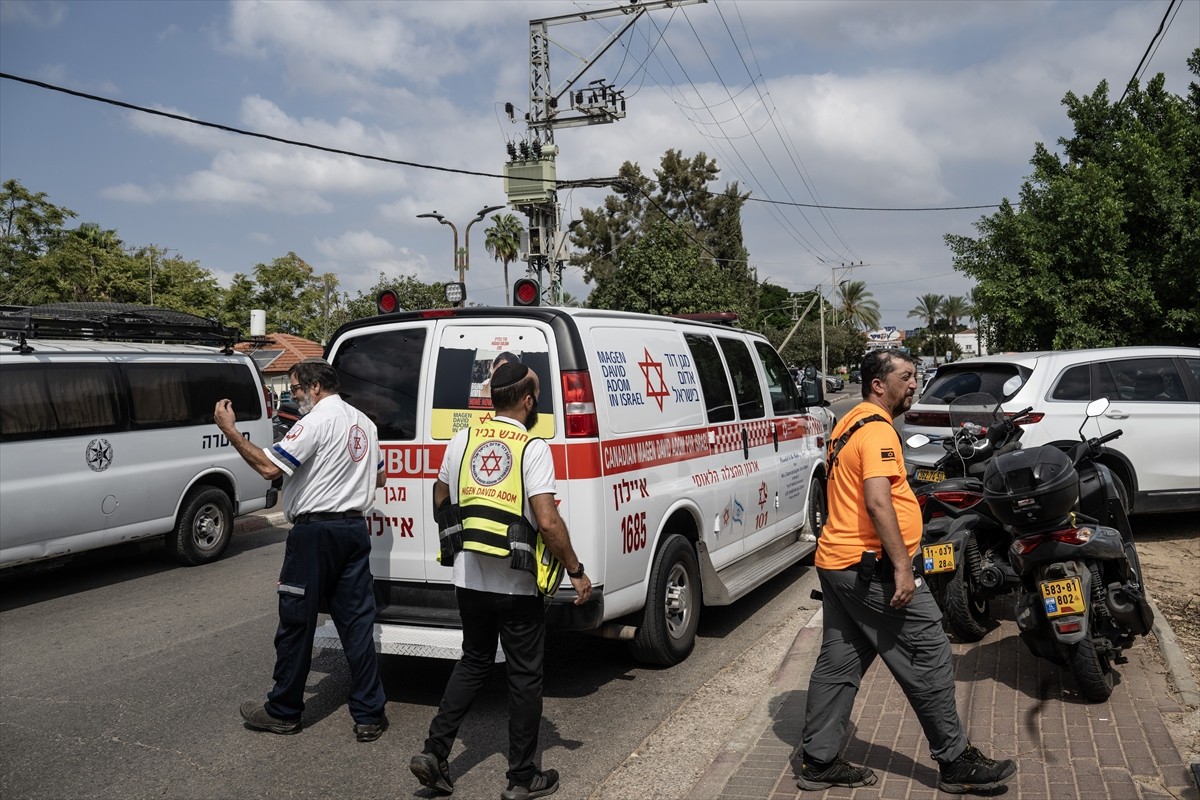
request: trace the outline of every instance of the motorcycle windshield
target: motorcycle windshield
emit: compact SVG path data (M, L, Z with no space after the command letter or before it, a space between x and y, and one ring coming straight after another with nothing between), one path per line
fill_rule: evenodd
M983 392L977 392L962 395L953 399L948 408L951 431L957 431L966 423L972 423L986 428L1004 419L1004 415L999 403L991 394Z

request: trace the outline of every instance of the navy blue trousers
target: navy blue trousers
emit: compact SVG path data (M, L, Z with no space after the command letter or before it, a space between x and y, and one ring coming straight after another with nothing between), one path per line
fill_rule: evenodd
M509 741L509 768L506 774L510 784L527 784L537 773L536 759L543 704L543 671L545 628L545 609L542 598L536 595L503 595L457 587L456 596L463 627L463 656L455 666L446 686L437 714L431 723L424 750L441 758L447 758L459 730L478 692L494 666L498 638L504 649L508 683Z
M373 634L376 609L369 563L370 539L365 520L361 518L295 524L289 532L279 582L279 624L274 642L276 647L275 686L268 695L266 709L273 717L296 721L304 710L304 692L311 665L315 628L322 599L326 600L349 664L352 686L348 703L350 714L357 723L376 724L383 718L386 700L379 672Z

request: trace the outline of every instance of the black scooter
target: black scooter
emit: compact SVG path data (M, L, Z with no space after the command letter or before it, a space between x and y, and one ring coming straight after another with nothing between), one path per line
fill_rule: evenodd
M1032 409L1028 408L1011 416L1002 412L998 401L988 393L974 393L954 399L948 410L953 435L939 439L947 452L934 466L914 471L915 493L922 508L924 526L921 546L914 559L914 566L923 573L951 631L962 641L973 642L982 639L993 624L989 600L1014 590L1019 580L1006 559L1011 536L981 503L983 496L982 476L993 456L1019 449L1023 423ZM910 447L919 447L937 439L919 433L906 441ZM921 482L922 477L935 482Z
M1081 441L1064 450L1048 445L1001 455L992 460L984 476L984 500L991 512L1014 537L1008 555L1022 582L1015 610L1020 637L1033 654L1072 669L1082 694L1091 701L1105 701L1115 685L1112 665L1126 662L1121 652L1152 627L1153 612L1143 589L1141 567L1124 506L1109 469L1098 460L1104 444L1122 435L1120 430L1090 440L1080 427ZM1108 406L1108 399L1100 398L1087 405L1087 418L1099 417Z

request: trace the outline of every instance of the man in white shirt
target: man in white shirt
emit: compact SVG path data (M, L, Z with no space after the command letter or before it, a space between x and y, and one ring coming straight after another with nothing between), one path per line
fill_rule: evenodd
M358 742L376 741L388 726L384 695L372 633L376 610L369 564L370 540L363 513L374 504L375 489L386 481L376 427L365 415L342 400L337 372L323 359L307 359L290 370L291 392L303 415L282 440L268 449L257 448L237 432L231 400L218 401L213 419L246 462L270 481L285 475L283 498L285 516L292 522L278 584L279 624L275 638L276 655L275 684L264 704L247 699L239 709L247 727L284 735L301 731L305 687L312 660L312 650L318 612L324 601L337 627L350 668L352 687L348 703Z

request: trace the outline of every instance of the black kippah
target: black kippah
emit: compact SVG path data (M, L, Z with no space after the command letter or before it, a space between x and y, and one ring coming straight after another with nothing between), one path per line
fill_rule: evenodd
M505 363L498 367L492 376L490 385L493 390L513 385L524 379L530 373L530 368L522 363Z

